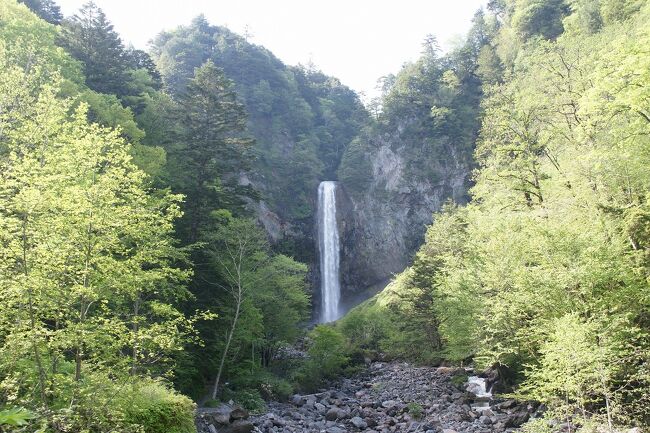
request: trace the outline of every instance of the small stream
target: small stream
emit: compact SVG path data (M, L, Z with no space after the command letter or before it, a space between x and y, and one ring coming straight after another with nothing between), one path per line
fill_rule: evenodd
M487 389L486 384L486 379L476 376L470 376L468 379L467 390L472 393L476 396L476 401L471 406L475 411L480 412L490 409L490 403L489 403L493 396L490 390Z

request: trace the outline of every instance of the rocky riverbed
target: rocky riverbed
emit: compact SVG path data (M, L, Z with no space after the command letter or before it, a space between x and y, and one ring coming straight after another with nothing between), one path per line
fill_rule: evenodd
M416 367L403 363L372 363L367 371L352 378L343 379L326 390L310 395L295 395L286 403L270 402L267 413L247 418L240 410L231 415L232 408L221 408L199 413L197 424L200 432L213 433L240 433L249 432L272 433L309 432L341 433L352 432L379 433L406 432L441 433L481 433L513 431L530 418L535 409L534 405L517 403L513 400L490 399L487 408L479 408L476 396L467 390L467 384L456 380L463 371L443 367L439 368Z

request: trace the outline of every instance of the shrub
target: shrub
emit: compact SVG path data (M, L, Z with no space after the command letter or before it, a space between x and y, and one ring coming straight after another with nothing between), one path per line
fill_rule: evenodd
M239 389L235 391L228 389L224 389L223 394L224 400L228 401L231 400L240 405L252 413L264 411L266 407L266 403L262 398L259 391L255 389Z
M214 408L218 407L222 404L220 400L216 399L209 399L202 405L208 408Z
M459 387L463 385L469 381L468 376L467 374L459 373L460 374L456 374L450 379L451 383Z
M245 374L241 373L231 382L230 388L233 390L250 390L255 391L265 400L286 401L293 393L293 388L291 384L276 374L266 369L261 368Z
M407 404L407 408L410 415L415 419L421 419L424 413L423 407L418 403L416 402L412 402Z
M189 398L175 392L159 382L149 381L142 384L132 386L130 392L121 398L120 404L124 405L125 420L129 423L141 426L145 433L195 433L194 415L195 405Z
M295 378L302 389L307 390L313 390L328 380L333 379L342 373L349 360L347 347L345 337L337 330L331 326L325 325L319 325L309 334L312 344L308 351L309 358L298 371Z
M265 399L269 400L286 401L293 393L293 386L287 381L272 374L266 374L261 379L259 383L260 392Z
M22 408L10 408L12 409L0 410L0 431L2 431L2 426L22 426L27 424L28 422L36 417L34 414L27 410Z

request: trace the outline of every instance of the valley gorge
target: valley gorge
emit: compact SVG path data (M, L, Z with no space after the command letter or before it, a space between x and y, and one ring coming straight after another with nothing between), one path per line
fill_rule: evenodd
M242 174L239 182L260 190L260 200L249 202L275 247L310 265L314 316L320 315L321 305L317 215L318 186L320 181L338 178L339 225L341 248L341 304L344 311L380 291L393 275L403 270L422 241L426 225L431 223L433 214L448 200L465 204L470 183L472 142L477 135L478 121L473 117L457 131L448 130L449 126L428 124L429 112L437 102L459 110L478 111L479 81L470 78L453 92L466 93L472 98L455 100L437 97L435 88L425 89L417 96L425 101L417 111L388 110L379 118L373 119L355 94L336 79L308 69L285 66L268 50L250 43L225 28L210 25L199 16L191 25L160 35L154 43L154 57L164 79L172 89L180 88L197 65L211 58L234 83L249 115L248 121L258 155L252 172ZM430 80L432 86L444 67L444 60L437 65L427 64L438 60L424 56L413 69L401 71L400 80ZM384 96L388 103L398 106L403 98L412 97L396 87ZM176 54L176 48L183 40L195 50L191 57L185 52ZM421 152L432 164L423 170L423 160L414 159L413 155ZM278 171L278 167L293 167L291 172ZM346 170L354 172L350 177Z
M400 433L645 433L650 425L650 60L650 4L644 0L489 0L467 20L467 32L447 42L425 35L419 48L394 71L377 80L376 94L366 95L313 63L290 65L263 45L269 40L220 25L238 3L204 2L205 15L185 16L195 5L162 1L145 14L146 2L127 4L112 1L0 0L0 343L0 433ZM381 5L373 4L352 23L356 9L334 4L293 6L253 1L240 18L261 16L279 35L292 34L298 25L336 13L324 35L304 27L290 43L294 48L316 35L331 43L351 29L401 40L400 26L415 26L417 19L397 20L404 12L438 19L472 0L391 5L391 24L376 22ZM337 60L364 70L375 40L351 53L356 38L336 45ZM116 29L142 32L153 24L157 33L142 50L126 43ZM164 28L155 18L164 11L174 15L173 25ZM66 1L81 3L72 14Z

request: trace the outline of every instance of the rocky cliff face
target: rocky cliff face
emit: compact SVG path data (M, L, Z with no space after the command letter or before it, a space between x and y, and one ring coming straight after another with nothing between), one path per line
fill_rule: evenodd
M172 95L180 94L198 66L211 59L231 80L249 115L249 133L255 140L250 171L241 176L240 185L252 187L260 196L248 204L266 230L276 250L311 265L314 294L314 310L318 311L319 283L315 220L318 183L323 180L340 180L338 216L342 245L341 278L344 304L356 303L381 288L393 274L402 271L421 242L425 227L447 199L464 202L468 184L470 155L477 128L478 82L447 60L437 58L434 50L387 81L379 113L372 118L355 93L335 79L315 70L285 65L269 51L222 27L212 26L202 17L197 17L191 24L159 34L152 47L152 55L160 70L166 87Z
M345 86L337 79L312 68L287 66L265 48L251 43L245 38L223 27L211 25L202 15L186 26L163 32L153 42L151 54L161 73L166 89L174 96L182 94L195 69L210 59L232 82L238 98L245 105L248 116L248 134L256 140L251 150L250 169L240 177L240 186L251 186L260 196L249 203L249 207L269 234L269 238L276 250L307 263L314 264L318 260L314 253L313 218L316 208L316 190L321 180L335 178L335 172L346 146L367 122L368 114L356 93Z
M457 203L465 203L470 182L471 167L466 152L456 149L452 143L446 142L437 148L444 149L444 153L435 158L438 162L426 172L413 170L414 161L410 157L413 143L402 139L402 131L398 130L394 134L375 135L367 138L369 144L370 180L366 188L360 191L348 182L341 189L341 206L342 259L341 270L343 302L348 307L361 301L383 288L390 278L408 265L414 253L422 242L426 227L432 220L433 213L440 210L446 201L451 200Z

